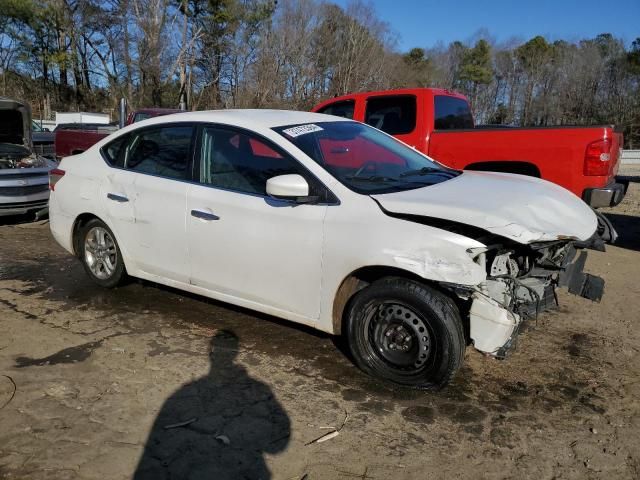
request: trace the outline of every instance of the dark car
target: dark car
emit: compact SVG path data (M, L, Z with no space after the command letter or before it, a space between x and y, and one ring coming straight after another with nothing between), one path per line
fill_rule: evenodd
M32 124L32 139L34 150L37 154L51 159L55 159L55 134L48 129L41 126L37 122L33 121Z
M49 172L57 165L53 161L36 154L33 147L31 111L28 105L19 101L4 97L0 97L0 216L19 215L33 213L37 215L46 212L49 196Z

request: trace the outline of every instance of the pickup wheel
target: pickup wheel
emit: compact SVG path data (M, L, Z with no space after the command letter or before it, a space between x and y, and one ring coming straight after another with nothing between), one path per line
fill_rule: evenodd
M605 243L614 244L618 238L618 234L609 219L601 212L595 209L593 209L598 221L597 233L600 237Z
M440 389L451 381L463 361L465 342L463 328L459 312L452 300L443 294L421 283L401 278L385 278L374 283L357 293L350 302L347 312L347 327L346 331L351 352L358 367L373 376L398 384L418 389Z
M113 288L123 283L127 277L122 255L113 233L105 223L95 217L83 225L79 232L78 244L80 249L79 255L86 272L95 283L106 288Z

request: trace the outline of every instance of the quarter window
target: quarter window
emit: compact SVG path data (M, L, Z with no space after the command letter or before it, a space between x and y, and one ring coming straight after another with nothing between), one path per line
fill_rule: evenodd
M130 134L130 141L126 144L125 161L125 169L176 179L187 179L192 139L194 130L193 126L170 125L162 127L142 130Z
M324 107L317 112L320 113L337 116L350 119L353 119L354 115L355 101L353 100L346 100L342 101L336 102Z
M125 134L120 136L106 145L101 150L105 159L109 165L113 167L124 168L126 147L125 148L129 135Z
M385 132L390 135L407 134L412 132L416 126L416 97L409 95L374 97L367 99L365 118L365 123Z
M207 127L203 129L200 157L200 182L204 184L236 191L253 194L266 195L266 183L268 179L274 176L286 174L303 174L303 170L296 161L282 154L263 140L245 133L216 127Z

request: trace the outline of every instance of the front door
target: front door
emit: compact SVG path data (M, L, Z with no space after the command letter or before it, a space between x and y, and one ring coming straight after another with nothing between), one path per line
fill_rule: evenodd
M203 127L199 148L199 184L190 186L187 202L187 228L191 266L191 283L219 293L221 298L226 299L265 311L293 313L298 319L316 320L319 315L323 220L327 209L327 205L297 205L268 197L265 192L266 180L277 175L295 173L308 177L306 170L295 160L265 140L245 131L219 127Z

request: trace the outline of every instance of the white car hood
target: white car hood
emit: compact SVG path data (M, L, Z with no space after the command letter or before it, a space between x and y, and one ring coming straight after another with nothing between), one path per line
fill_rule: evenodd
M523 244L539 241L549 241L564 238L586 240L592 236L597 227L597 219L590 207L574 194L559 186L537 178L501 173L466 171L457 177L431 186L395 193L372 195L386 211L401 214L408 214L449 220L477 227Z

